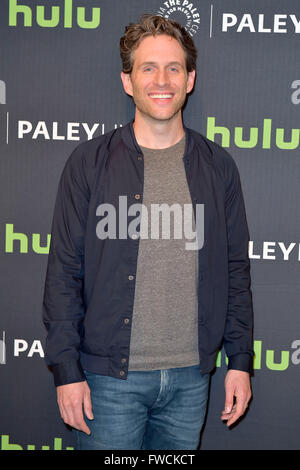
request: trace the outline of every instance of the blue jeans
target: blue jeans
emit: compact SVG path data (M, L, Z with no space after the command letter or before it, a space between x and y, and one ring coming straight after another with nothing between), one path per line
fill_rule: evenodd
M91 432L90 436L78 430L74 430L76 437L76 450L117 449L121 450L136 449L154 450L197 449L199 443L200 433L206 412L210 374L201 375L199 365L189 367L149 371L130 371L126 380L85 372L91 392L94 420L86 420Z

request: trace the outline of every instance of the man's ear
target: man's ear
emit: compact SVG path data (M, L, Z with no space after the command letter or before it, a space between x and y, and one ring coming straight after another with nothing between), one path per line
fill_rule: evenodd
M121 72L121 78L123 85L124 90L128 95L133 96L133 90L132 86L131 77L129 73L127 73Z
M196 74L196 70L192 70L191 72L188 72L187 85L187 93L190 93L192 90L194 86Z

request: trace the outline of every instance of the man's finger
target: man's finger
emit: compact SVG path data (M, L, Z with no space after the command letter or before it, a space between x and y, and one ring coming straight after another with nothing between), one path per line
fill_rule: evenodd
M221 420L222 419L223 420L228 420L236 411L236 405L234 405L231 410L230 412L226 413L224 409L222 412Z
M67 419L67 414L65 410L63 405L61 404L59 404L59 407L61 418L65 423Z
M63 419L64 423L70 426L89 434L91 433L89 428L84 420L82 405L70 403L66 404L62 401L59 401L59 407L62 420Z
M230 390L226 390L225 404L224 408L223 413L230 413L232 410L234 403L234 397L233 390L229 389Z
M229 427L230 426L238 420L244 413L246 409L246 396L242 395L236 398L236 408L234 413L227 422L227 426Z
M94 418L92 408L92 404L90 392L89 391L85 393L83 401L84 412L87 417L89 420L93 420Z
M77 407L70 407L68 410L68 424L76 429L77 429L84 432L89 435L91 432L84 419L83 411L82 407L83 406L79 407L75 406Z
M68 384L57 387L57 399L62 419L67 424L87 434L92 434L84 419L84 415L83 411L85 411L86 415L89 419L93 419L90 389L89 388L86 381Z

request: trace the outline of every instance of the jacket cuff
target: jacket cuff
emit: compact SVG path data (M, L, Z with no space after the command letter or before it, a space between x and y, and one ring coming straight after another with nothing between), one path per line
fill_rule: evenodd
M79 361L72 361L64 363L57 364L50 367L53 373L55 386L65 385L72 383L85 381L86 379L83 369Z
M249 353L239 353L241 354L236 354L228 358L228 369L233 369L248 372L251 374L253 373L253 356Z

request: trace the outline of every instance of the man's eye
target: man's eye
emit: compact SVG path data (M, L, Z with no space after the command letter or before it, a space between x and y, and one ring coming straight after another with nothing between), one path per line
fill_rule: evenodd
M175 72L177 72L179 70L175 67L170 67L170 71Z
M152 71L152 67L148 67L144 69L145 72L149 72Z

